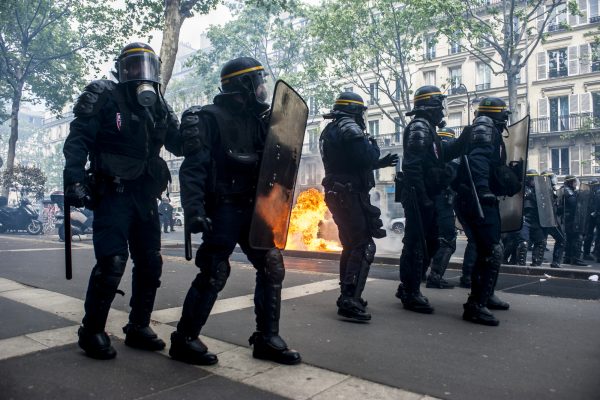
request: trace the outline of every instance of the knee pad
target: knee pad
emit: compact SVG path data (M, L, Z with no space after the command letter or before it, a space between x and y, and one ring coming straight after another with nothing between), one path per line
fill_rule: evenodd
M284 264L283 257L280 250L276 248L268 250L265 256L266 264L265 269L266 277L269 283L274 284L280 284L283 282L285 275L285 269Z
M504 249L501 243L496 243L492 245L492 249L491 254L489 258L489 262L491 263L498 268L499 268L502 262Z
M212 268L211 275L208 282L210 286L214 288L218 293L223 289L230 274L231 268L229 262L226 260L218 263Z
M453 252L456 250L456 238L452 239L450 239L443 237L439 237L438 239L439 247L449 249Z
M376 246L373 240L370 240L366 247L365 246L364 255L365 259L369 265L373 263L376 251Z
M119 254L99 259L97 264L93 271L92 276L98 286L106 287L109 290L116 290L124 273L128 257L127 254Z

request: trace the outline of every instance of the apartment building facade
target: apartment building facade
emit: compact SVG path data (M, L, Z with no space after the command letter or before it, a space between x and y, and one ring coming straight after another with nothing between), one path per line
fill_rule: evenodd
M567 174L581 175L585 181L600 176L600 52L597 38L600 34L599 0L579 0L580 16L572 16L563 11L567 4L559 6L546 28L547 36L537 47L518 77L517 107L520 117L528 114L532 117L528 167L539 171L552 170L562 179ZM456 42L451 42L438 38L438 40L424 40L422 58L410 66L413 78L412 90L426 84L441 86L448 96L447 124L459 131L471 121L478 103L483 97L496 96L508 101L508 90L505 74L495 75L490 68ZM376 84L372 84L366 92L349 85L345 88L359 93L369 104L367 127L369 133L377 139L383 154L396 151L402 158L402 129L398 118L391 104L381 106L389 113L396 116L393 120L387 117L375 103L378 92ZM318 148L318 137L327 122L318 116L309 99L310 114L297 187L299 191L312 187L319 187L324 174ZM400 205L394 201L393 168L376 171L377 184L372 193L372 201L382 209L382 215L392 219L403 215ZM498 59L491 47L484 52ZM520 46L529 46L525 38ZM369 77L367 73L364 78L368 82Z

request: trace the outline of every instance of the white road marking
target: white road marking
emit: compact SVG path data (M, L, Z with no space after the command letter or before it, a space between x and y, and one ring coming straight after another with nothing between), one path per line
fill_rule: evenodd
M339 279L331 279L282 289L282 300L286 300L310 295L326 291L339 289ZM254 307L253 294L224 299L217 301L211 312L212 315ZM182 307L172 307L174 308L165 309L153 312L152 319L163 323L171 323L179 320L182 311Z
M25 252L46 251L54 251L59 250L63 251L66 249L63 247L54 247L50 248L40 248L18 249L8 249L0 250L0 253L17 252ZM72 250L88 249L86 247L72 246Z
M294 366L283 366L275 363L253 359L249 348L202 336L202 339L211 351L219 355L219 362L216 366L198 367L214 374L273 393L297 400L317 399L322 400L352 398L390 400L435 400L430 397L343 374L306 364ZM0 296L62 317L77 322L81 320L83 312L83 301L66 295L42 289L32 288L7 279L0 278ZM77 325L33 333L11 338L0 340L0 360L21 356L76 342ZM296 298L339 288L336 279L312 283L284 289L286 299ZM127 323L128 315L123 311L111 309L106 329L111 335L124 340L124 335L121 328ZM239 296L237 300L223 299L220 313L248 307L249 296ZM169 337L174 328L153 319L152 327L160 338L169 344ZM161 353L168 357L168 352L166 348ZM154 313L160 315L163 310Z

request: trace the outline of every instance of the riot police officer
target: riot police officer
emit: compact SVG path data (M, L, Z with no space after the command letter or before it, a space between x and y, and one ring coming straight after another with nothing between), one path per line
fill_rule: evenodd
M544 232L546 236L546 242L548 235L552 236L555 242L553 252L551 266L553 268L559 268L563 261L565 246L565 238L564 229L557 222L556 226L548 228L544 228ZM558 182L555 174L550 170L545 170L541 175L550 179L552 198L552 207L555 217L557 217L558 205L558 197L557 193L558 189Z
M125 345L148 350L162 350L166 345L148 326L162 270L162 260L160 252L160 227L156 200L166 188L170 175L166 162L158 155L163 145L171 152L179 155L178 120L160 93L160 59L148 44L132 43L124 47L115 64L117 83L107 80L92 81L78 98L73 111L75 116L63 149L66 161L64 173L65 195L74 205L85 204L94 210L93 235L94 250L97 262L92 271L86 296L83 323L79 331L79 345L91 358L108 359L115 357L116 352L104 330L109 310L116 293L130 252L134 264L129 322L124 328L126 335ZM91 168L91 179L87 179L85 167L89 157Z
M426 288L452 289L454 286L443 278L451 257L456 249L456 237L457 237L455 225L454 203L455 193L453 189L448 185L438 194L434 196L433 200L435 204L436 218L436 222L438 229L438 247L436 252L432 256L430 273L427 278ZM438 135L442 143L453 143L456 139L454 129L444 127L438 130ZM448 178L451 182L455 178L459 164L459 160L453 160L447 164L447 171L452 175Z
M466 164L462 163L458 178L457 215L468 238L476 244L477 261L472 274L471 293L464 307L463 319L486 325L495 326L500 323L488 309L508 309L509 305L493 294L503 256L503 251L500 234L501 230L499 209L497 195L515 195L521 188L518 175L506 166L506 152L502 137L510 112L502 99L492 97L482 99L472 125L466 129L472 131L466 157L470 165L472 182L468 182L469 176L466 170ZM511 172L504 171L500 180L495 173L500 167L506 167ZM480 204L483 218L477 213ZM472 193L471 188L475 188L477 197Z
M436 253L439 243L436 220L435 204L432 199L451 183L452 177L452 170L446 167L445 163L457 157L465 140L464 134L455 143L442 143L436 132L436 127L444 128L445 97L436 86L424 86L417 89L414 94L414 108L405 115L414 117L404 130L403 139L404 156L402 162L402 173L396 176L397 188L406 216L406 225L400 262L400 283L396 295L402 302L405 309L422 313L432 313L434 309L420 291L420 285L423 272L429 262L429 257Z
M343 248L340 258L340 278L341 294L337 301L338 315L360 321L368 321L372 317L366 310L366 303L361 296L364 289L370 267L375 255L376 248L373 238L383 238L386 234L382 228L381 211L370 203L369 191L376 185L372 170L397 165L399 156L390 154L380 159L380 150L375 139L365 133L366 123L364 115L367 109L361 96L352 92L342 92L336 100L332 112L323 116L333 120L325 128L320 137L320 149L325 171L325 176L322 182L325 190L325 201L338 227L340 240Z
M226 63L221 70L221 93L214 98L214 103L203 107L195 106L188 109L182 115L181 133L184 143L183 149L185 157L180 170L181 194L187 229L194 233L203 232L202 242L196 254L195 263L200 270L190 287L184 302L182 315L171 337L170 357L189 364L209 365L218 362L217 356L210 352L198 336L230 274L229 257L238 243L256 270L256 283L254 299L256 319L256 331L249 339L255 358L266 359L285 364L298 364L301 360L300 353L290 349L279 335L281 292L285 271L282 254L275 246L268 250L253 249L248 242L254 207L260 160L264 147L270 106L267 102L267 93L264 67L255 59L241 56Z
M538 199L536 195L534 181L534 177L539 176L538 172L534 169L528 169L526 175L524 194L524 222L522 230L522 234L526 242L524 246L519 245L518 252L518 259L524 263L519 262L519 264L524 266L527 252L528 244L532 244L532 259L531 266L541 266L546 246L546 236L543 229L540 224L540 219L538 211Z
M583 248L583 260L592 261L596 261L600 259L600 181L595 177L590 183L591 198L590 199L588 228L585 237ZM592 242L594 246L592 253Z
M578 266L588 266L582 259L582 250L583 238L586 228L586 222L588 211L588 205L586 197L586 193L582 193L579 189L579 181L577 177L570 175L565 177L564 184L559 197L559 215L563 216L566 238L566 242L565 263Z

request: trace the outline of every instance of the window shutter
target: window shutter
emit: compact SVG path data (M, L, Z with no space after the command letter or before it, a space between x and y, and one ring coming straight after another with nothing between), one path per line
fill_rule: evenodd
M569 96L569 114L573 115L574 114L578 114L579 112L579 95L577 94L573 94Z
M588 22L587 1L588 0L578 0L578 5L579 11L581 14L579 17L579 24L587 24Z
M576 14L572 15L567 8L568 18L568 22L571 28L579 24L584 23L581 21L579 21L579 16Z
M592 112L592 108L591 93L584 93L580 95L580 112L583 114L591 114Z
M539 52L537 55L537 78L538 80L542 80L547 79L547 56L546 52Z
M542 33L542 27L544 22L544 18L545 14L544 15L545 7L542 2L542 5L539 6L537 10L537 26L538 34Z
M580 74L584 74L592 72L591 71L591 53L589 44L580 45L579 51L580 53Z
M543 98L538 100L538 132L548 132L548 128L549 122L547 119L548 115L548 102L547 98Z
M578 46L569 46L568 49L568 74L569 76L573 75L577 75L579 72L579 61L580 61L578 57Z

